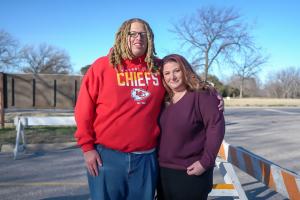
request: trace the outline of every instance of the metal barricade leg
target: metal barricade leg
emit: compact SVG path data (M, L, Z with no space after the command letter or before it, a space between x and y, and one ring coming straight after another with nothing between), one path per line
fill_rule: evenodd
M17 131L16 134L16 141L14 151L14 159L17 159L17 155L19 150L19 142L21 131L21 121L19 118L18 122L18 126L17 124L16 131Z
M247 200L248 199L242 186L237 176L231 163L230 163L226 161L218 161L218 167L220 171L224 178L225 183L229 183L233 184L234 188L235 189L237 194L239 198L243 200Z
M13 155L14 153L14 158L16 161L18 154L18 152L23 151L25 151L26 146L24 130L24 126L21 119L19 119L18 122L18 124L16 128L17 132L16 133L16 141L14 150ZM21 145L20 137L22 138L22 142L23 142Z

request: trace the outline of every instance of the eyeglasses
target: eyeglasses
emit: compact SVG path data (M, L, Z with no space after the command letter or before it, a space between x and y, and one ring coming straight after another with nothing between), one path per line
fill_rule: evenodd
M141 38L145 38L147 36L147 32L139 32L131 31L133 32L128 32L128 34L130 37L137 38L138 36L138 34Z

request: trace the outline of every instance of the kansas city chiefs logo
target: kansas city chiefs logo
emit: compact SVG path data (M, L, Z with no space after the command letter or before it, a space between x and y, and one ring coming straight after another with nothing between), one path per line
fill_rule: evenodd
M131 90L131 97L136 101L140 101L145 99L149 97L150 95L151 94L147 91L143 89L137 88L135 88Z

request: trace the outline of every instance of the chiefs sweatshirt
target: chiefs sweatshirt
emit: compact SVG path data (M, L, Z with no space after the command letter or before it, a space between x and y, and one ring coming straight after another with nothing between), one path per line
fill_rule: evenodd
M109 148L124 152L145 151L154 148L157 144L157 140L160 130L157 121L164 95L164 90L159 73L152 73L147 70L147 66L143 57L130 60L125 60L122 64L122 70L117 71L110 65L108 56L100 58L94 62L87 72L82 81L75 109L75 116L77 127L75 134L78 143L84 152L94 149L94 144L101 144Z

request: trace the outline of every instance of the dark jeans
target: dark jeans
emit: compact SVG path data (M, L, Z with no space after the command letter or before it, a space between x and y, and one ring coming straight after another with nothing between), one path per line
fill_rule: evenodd
M177 170L168 168L160 167L160 174L158 186L158 200L203 200L207 199L209 193L212 189L213 183L213 168L209 169L199 176L191 176L186 173L186 170Z
M88 179L90 191L91 200L153 200L157 181L157 167L156 152L149 153L145 154L125 153L107 148L97 144L97 150L103 162L103 166L99 168L99 175L95 177L91 176L88 172Z

